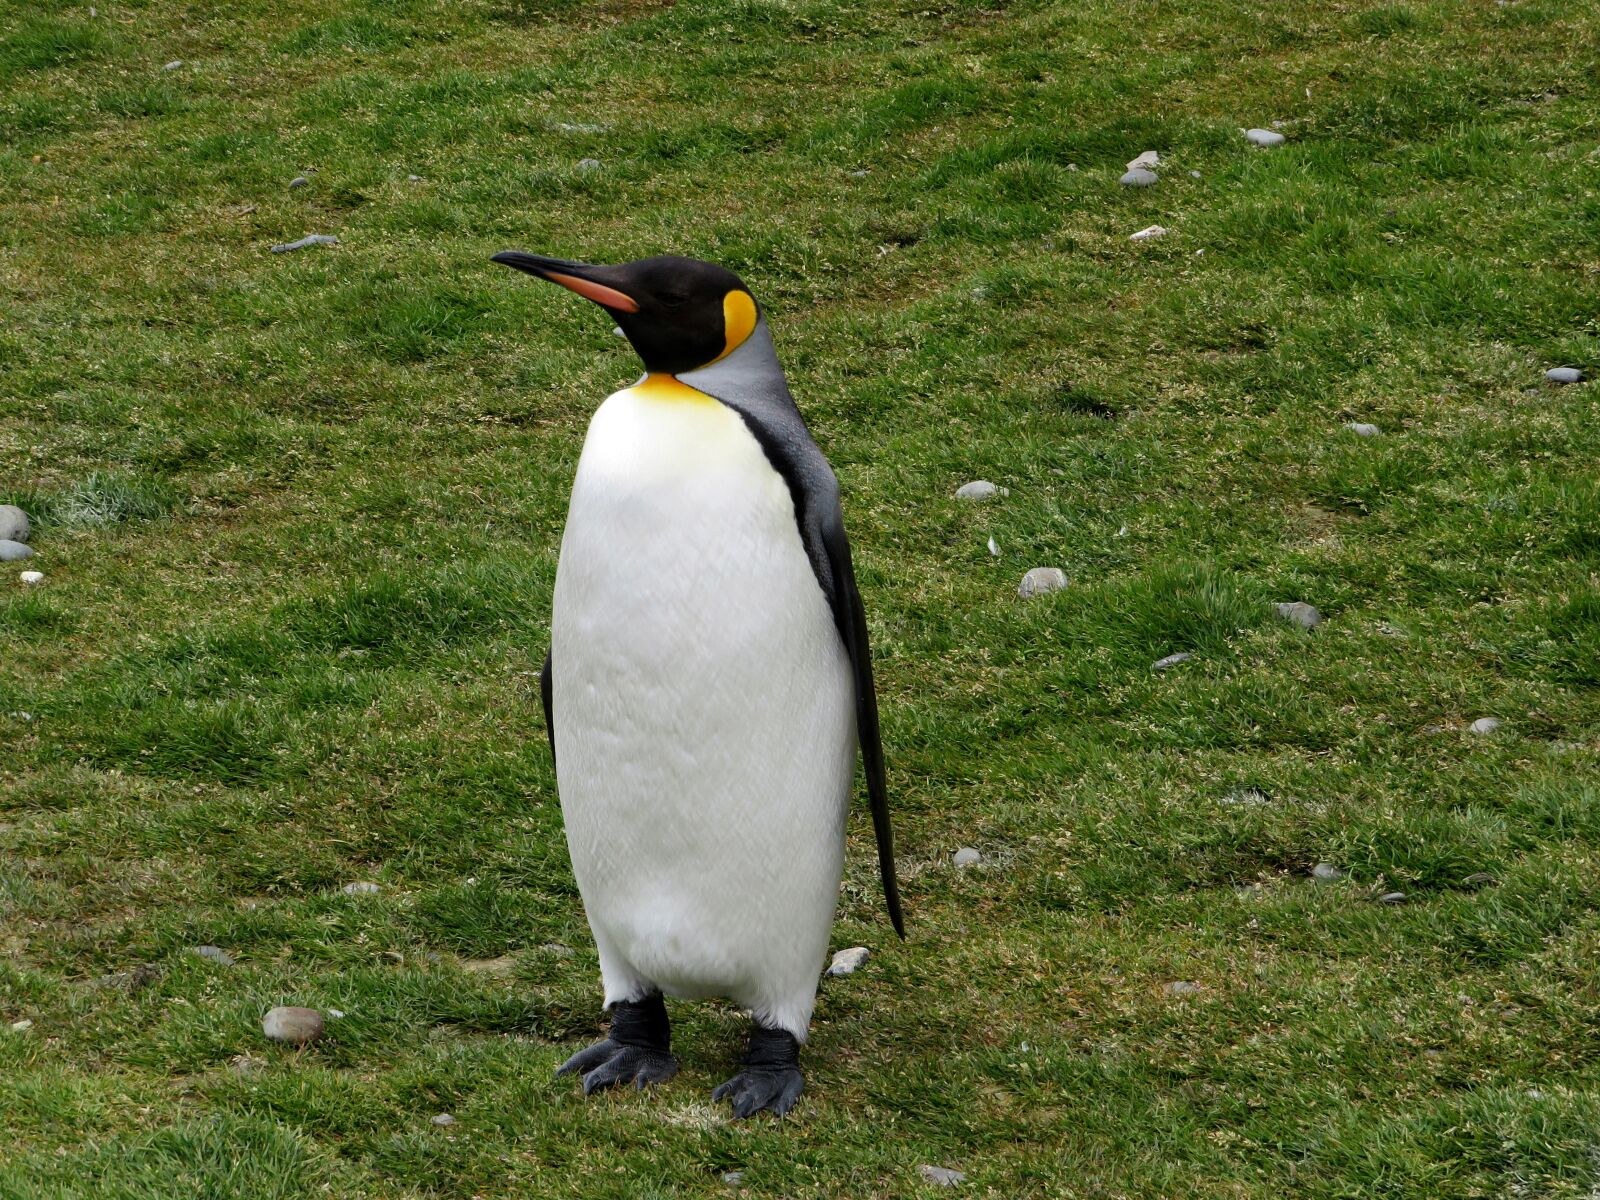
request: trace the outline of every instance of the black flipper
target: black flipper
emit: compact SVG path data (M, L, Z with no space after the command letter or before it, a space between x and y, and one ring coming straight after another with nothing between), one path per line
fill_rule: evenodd
M547 729L547 734L552 754L552 767L555 760L555 735L553 715L552 653L548 650L540 674L540 688Z
M837 479L806 425L788 389L763 317L747 340L732 354L711 366L679 375L679 380L722 402L741 416L770 461L789 486L802 542L850 659L855 686L857 723L887 908L896 933L906 936L897 883L876 698L865 614L855 580L841 506Z

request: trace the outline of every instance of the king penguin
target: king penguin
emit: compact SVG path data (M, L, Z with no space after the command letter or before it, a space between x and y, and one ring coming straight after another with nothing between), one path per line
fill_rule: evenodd
M742 1071L712 1091L739 1116L790 1111L804 1087L798 1053L807 1036L842 877L846 812L860 745L889 917L903 938L867 627L843 523L838 482L791 397L762 309L736 274L711 263L664 255L619 265L592 265L507 250L493 260L562 286L605 308L643 360L644 377L608 397L591 418L577 469L557 569L542 695L572 865L597 948L610 1027L608 1037L570 1057L557 1074L581 1073L585 1094L630 1081L641 1089L677 1073L664 998L728 997L750 1013L752 1025Z

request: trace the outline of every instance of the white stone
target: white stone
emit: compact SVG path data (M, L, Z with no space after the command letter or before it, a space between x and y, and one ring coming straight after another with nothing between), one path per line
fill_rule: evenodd
M602 165L598 159L590 158L584 158L577 163L577 170L588 172L600 169Z
M982 861L982 855L977 849L969 847L962 847L957 850L953 856L953 864L958 867L965 867L975 865Z
M1138 242L1152 240L1165 236L1167 232L1164 227L1157 225L1152 225L1130 235L1129 240Z
M453 1115L446 1113L439 1113L430 1118L431 1124L437 1127L448 1127L457 1123Z
M917 1170L925 1181L938 1186L953 1187L964 1181L966 1177L963 1172L953 1169L937 1166L924 1164L918 1166Z
M1119 178L1119 183L1124 186L1135 187L1146 187L1151 186L1159 182L1159 177L1153 172L1143 168L1138 168L1127 172Z
M13 505L0 505L0 539L24 543L29 540L31 529L28 516L21 508Z
M34 1023L31 1019L25 1018L11 1023L9 1027L13 1032L20 1033L26 1032L32 1028Z
M381 886L375 882L365 881L357 881L345 885L340 889L343 894L350 895L375 895L381 892Z
M1159 672L1192 660L1194 654L1187 652L1180 652L1165 657L1152 664L1152 670Z
M870 957L870 949L860 946L843 949L834 954L825 974L832 976L845 976L854 973Z
M1485 717L1473 721L1469 728L1472 733L1481 735L1493 733L1502 727L1503 722L1497 718Z
M183 60L173 60L166 63L162 69L167 72L178 70L183 66Z
M44 580L44 573L34 570L20 572L19 578L23 584L31 586L41 584Z
M1546 372L1545 377L1549 382L1560 384L1569 384L1581 382L1584 377L1583 372L1577 368L1563 366L1550 369Z
M1282 134L1270 129L1253 128L1245 131L1245 137L1252 144L1263 147L1275 147L1284 143L1286 139Z
M1319 862L1312 867L1311 876L1316 882L1323 883L1338 882L1344 878L1344 872L1331 863Z
M293 242L273 245L270 249L271 253L278 254L292 252L311 247L317 246L338 244L338 238L332 235L312 234Z
M1160 162L1159 152L1152 150L1142 152L1133 160L1129 161L1125 166L1130 170L1155 168Z
M983 500L1005 492L992 482L985 480L976 480L961 485L955 492L956 497L966 499Z
M1381 436L1381 429L1374 424L1358 422L1348 422L1344 427L1360 437L1367 438Z
M997 543L993 537L989 537L987 543L987 548L992 557L999 557L1001 552Z
M1027 598L1066 588L1069 582L1065 572L1058 568L1050 567L1038 567L1027 571L1018 588L1018 597Z

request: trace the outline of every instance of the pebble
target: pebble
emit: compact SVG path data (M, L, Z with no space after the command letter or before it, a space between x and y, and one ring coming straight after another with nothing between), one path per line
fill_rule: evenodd
M310 185L310 180L303 176L298 176L291 180L287 187L291 190L302 188Z
M858 178L865 178L869 173L869 171L863 169L861 170L854 170L847 172L851 177Z
M174 71L180 69L183 65L183 60L173 60L168 62L163 66L162 70L168 72Z
M1344 427L1359 436L1365 438L1381 436L1381 429L1373 424L1358 422L1348 422Z
M1245 130L1245 137L1252 144L1263 147L1274 147L1283 144L1286 140L1284 135L1273 130L1257 128Z
M0 540L27 542L29 538L31 527L26 513L19 507L12 505L0 505Z
M34 1023L31 1019L25 1018L11 1023L9 1027L14 1033L24 1033L31 1029Z
M346 1014L344 1011L336 1008L331 1008L326 1012L329 1019L343 1019Z
M1202 178L1202 173L1198 170L1191 170L1189 173L1190 177L1197 179Z
M1278 603L1274 607L1278 615L1285 620L1298 625L1305 630L1312 630L1322 623L1324 619L1320 611L1309 603L1297 602Z
M728 1171L721 1174L721 1181L725 1184L731 1186L736 1186L742 1183L744 1179L744 1173L741 1171Z
M210 961L224 967L235 966L236 960L225 951L215 945L202 945L193 948L191 952L203 959Z
M1018 588L1018 596L1025 599L1068 587L1068 578L1063 570L1052 567L1038 567L1028 570Z
M575 951L571 948L558 943L549 943L538 946L539 950L560 958L574 958Z
M1331 863L1319 862L1312 867L1311 874L1312 879L1319 883L1331 883L1341 881L1345 877L1344 872Z
M305 1045L317 1039L324 1031L324 1019L316 1009L292 1006L279 1006L268 1011L262 1021L263 1032L271 1040L297 1045Z
M346 895L375 895L381 892L381 886L375 882L365 881L357 881L345 885L339 890Z
M407 182L421 182L423 178L419 175L413 174L407 174Z
M1383 894L1378 897L1378 902L1384 904L1399 904L1405 902L1406 898L1406 893L1396 891Z
M448 1113L439 1113L430 1118L430 1123L436 1127L448 1127L457 1123L456 1118L452 1115Z
M953 856L953 864L958 867L964 867L979 864L982 860L982 855L977 849L969 847L962 847L957 850Z
M834 954L825 974L832 976L846 976L855 972L870 956L870 949L860 946L843 949Z
M966 1177L963 1172L953 1169L937 1166L924 1164L918 1166L917 1170L923 1179L929 1183L939 1186L951 1187L963 1182Z
M591 171L600 169L602 165L600 160L592 158L584 158L578 162L577 169L581 171Z
M1499 880L1491 874L1486 872L1478 872L1466 877L1462 882L1464 886L1499 886Z
M35 570L30 570L21 572L19 578L23 584L31 586L40 584L45 581L43 573Z
M1164 227L1157 225L1152 225L1130 235L1129 240L1138 242L1152 240L1165 236L1166 231Z
M1500 720L1492 717L1484 717L1473 721L1469 728L1472 733L1481 735L1493 733L1500 729L1504 723Z
M1571 367L1558 367L1547 370L1545 377L1549 382L1560 384L1569 384L1581 382L1584 377L1583 373L1580 369Z
M1129 161L1126 165L1129 170L1133 170L1153 168L1161 163L1158 151L1149 150L1142 153L1133 160Z
M1188 652L1180 652L1165 657L1155 662L1152 666L1152 670L1159 672L1192 660L1194 656Z
M987 548L992 557L999 557L1001 552L997 543L993 537L987 539Z
M1160 179L1155 173L1143 168L1139 168L1128 171L1120 177L1119 182L1122 186L1135 187L1148 187L1157 183Z
M330 235L312 234L293 242L273 245L269 251L276 254L291 252L311 247L323 245L338 245L338 239Z
M1165 985L1164 990L1168 995L1183 996L1199 994L1202 990L1199 985L1188 981L1175 981Z
M22 542L10 540L0 540L0 561L17 561L24 560L32 556L33 550Z
M956 497L966 499L982 500L990 498L998 494L1008 494L1008 490L999 488L992 482L985 480L976 480L961 485L955 492Z

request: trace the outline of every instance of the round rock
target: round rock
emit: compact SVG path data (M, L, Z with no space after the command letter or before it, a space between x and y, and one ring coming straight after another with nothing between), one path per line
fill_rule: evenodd
M29 519L25 511L14 505L0 505L0 540L27 542L31 531Z
M1312 879L1319 883L1331 883L1341 881L1344 877L1344 872L1331 863L1319 862L1312 867L1311 874Z
M1494 733L1502 727L1503 722L1497 718L1485 717L1473 721L1469 728L1472 733L1482 735Z
M0 540L0 561L19 561L24 560L32 556L33 550L28 546L20 541L8 540Z
M236 960L225 951L215 945L202 945L193 948L192 953L201 958L224 967L229 967L235 965Z
M1161 225L1152 225L1130 235L1129 240L1139 242L1158 239L1166 235L1167 231Z
M600 160L592 158L584 158L578 162L577 169L581 171L592 171L600 169L602 165Z
M1306 630L1312 630L1322 623L1324 619L1320 611L1309 603L1297 602L1278 603L1274 607L1278 616Z
M456 1118L452 1115L448 1113L439 1113L430 1118L430 1123L436 1127L447 1127L452 1126L457 1123Z
M857 946L840 950L834 955L826 972L829 976L844 976L854 973L870 956L869 948Z
M1273 130L1257 128L1245 130L1245 137L1253 145L1264 147L1275 147L1284 143L1286 139L1282 134Z
M42 572L34 570L20 572L19 578L24 585L35 586L43 583L45 578Z
M738 1186L744 1181L744 1173L741 1171L728 1171L721 1174L721 1181L725 1184L731 1186Z
M291 180L287 187L291 190L293 190L309 186L310 180L302 175Z
M381 893L381 886L375 882L365 881L357 881L345 885L340 889L343 894L355 896L368 895L375 895Z
M1348 422L1344 427L1359 436L1365 438L1381 436L1381 429L1374 424L1358 422Z
M1020 598L1027 598L1066 588L1069 582L1064 570L1052 567L1036 567L1027 572L1019 585L1018 594Z
M306 1045L323 1035L325 1026L323 1016L315 1009L293 1006L279 1006L268 1011L262 1021L263 1032L269 1039L293 1045Z
M163 66L162 71L169 72L180 69L183 65L183 60L173 60L168 62Z
M1545 374L1546 381L1558 384L1571 384L1581 382L1584 377L1582 370L1577 368L1563 366L1548 370Z
M957 850L953 856L953 864L958 867L965 867L975 865L982 861L982 855L977 849L969 847L962 847Z
M1159 182L1159 177L1152 171L1142 168L1135 168L1124 173L1119 180L1120 185L1131 187L1146 187L1151 186Z
M992 482L985 480L976 480L961 485L955 492L956 497L965 499L980 500L988 499L1000 493L1000 489Z
M951 1187L959 1184L964 1181L966 1177L964 1173L958 1170L932 1165L923 1164L917 1167L919 1175L926 1181L937 1186Z
M1407 898L1405 893L1396 891L1383 894L1378 897L1378 903L1393 905L1405 902Z

